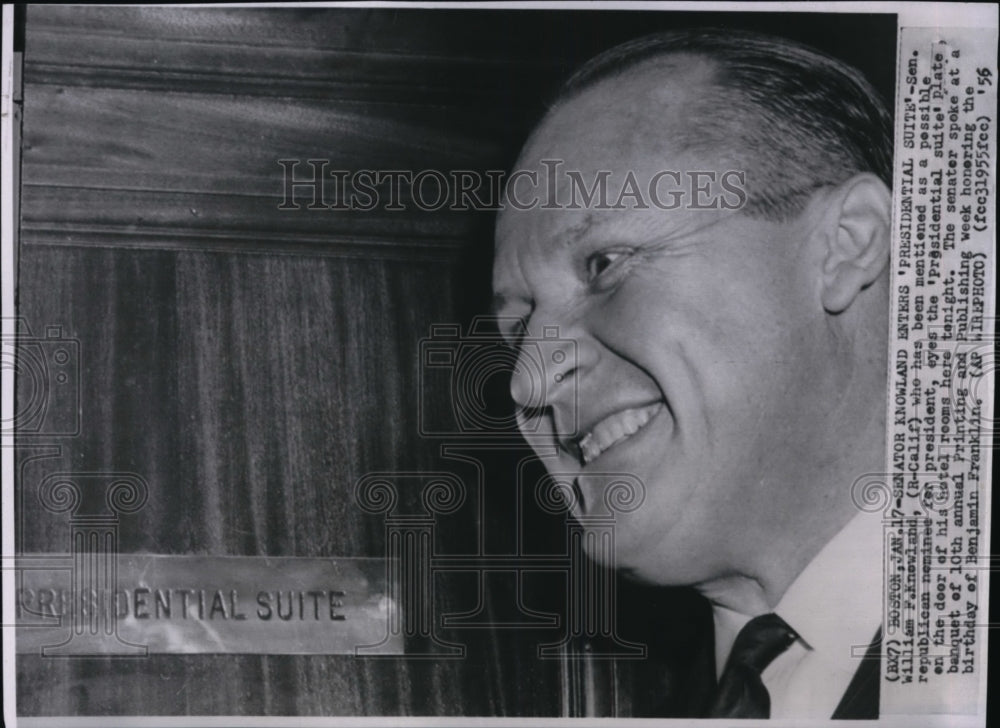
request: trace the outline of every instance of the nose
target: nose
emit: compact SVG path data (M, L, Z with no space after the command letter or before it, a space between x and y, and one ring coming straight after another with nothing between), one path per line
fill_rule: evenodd
M582 378L594 357L593 347L585 343L584 337L562 332L558 326L544 326L541 331L541 338L523 338L511 380L511 396L525 418L529 419L540 416L543 410L550 409L564 411L567 415L575 411L577 389Z

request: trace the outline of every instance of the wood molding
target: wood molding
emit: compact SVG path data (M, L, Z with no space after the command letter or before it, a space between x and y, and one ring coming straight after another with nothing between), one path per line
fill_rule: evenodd
M357 8L327 9L310 23L307 10L271 8L266 13L235 9L32 7L28 39L32 64L25 70L28 84L120 88L231 95L267 96L389 103L403 106L490 107L498 96L507 96L507 114L519 113L527 124L538 98L552 82L552 77L566 71L565 63L537 54L514 54L502 32L462 48L470 39L448 37L448 22L439 14L405 14L409 23L399 28L388 14Z
M303 235L282 235L274 233L249 235L171 226L157 229L145 225L141 229L124 225L84 226L76 223L62 224L28 223L22 226L22 243L31 246L62 246L88 248L113 248L132 249L299 255L356 259L457 263L467 241L461 239L380 237L372 235L310 237Z

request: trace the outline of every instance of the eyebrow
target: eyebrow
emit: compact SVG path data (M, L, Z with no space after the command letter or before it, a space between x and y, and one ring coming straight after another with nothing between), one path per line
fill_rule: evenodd
M586 245L593 240L602 240L609 239L608 228L613 230L621 225L621 219L616 217L609 218L596 216L591 211L581 222L558 231L558 234L554 236L556 244L555 249L572 249ZM658 236L656 240L665 240L675 237L683 237L715 222L705 225L701 225L689 231L675 229L664 235Z
M575 224L569 226L560 231L558 235L558 241L562 248L573 247L586 239L588 235L594 233L599 234L602 227L606 227L609 224L607 220L596 220L592 211L588 211L583 220Z
M734 216L741 214L742 210L729 210L728 212L706 222L696 224L692 223L690 227L674 226L667 232L657 235L641 242L651 245L683 240L708 230L728 220ZM604 233L604 226L600 225L596 226L595 237L601 237ZM614 226L612 221L608 226Z

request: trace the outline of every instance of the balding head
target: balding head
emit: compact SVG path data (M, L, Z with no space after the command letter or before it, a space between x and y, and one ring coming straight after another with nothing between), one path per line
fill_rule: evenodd
M870 172L892 187L892 124L888 110L876 91L857 70L836 59L791 41L741 31L701 29L654 34L617 46L589 61L566 82L553 105L554 109L604 80L618 83L630 77L647 76L655 84L667 84L680 69L706 66L711 69L686 109L686 124L675 130L679 141L695 152L721 154L747 172L749 198L745 213L777 220L799 213L814 190L840 183L857 173Z

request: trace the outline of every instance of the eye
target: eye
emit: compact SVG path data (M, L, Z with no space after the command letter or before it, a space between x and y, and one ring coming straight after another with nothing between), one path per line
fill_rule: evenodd
M626 251L599 251L588 256L586 260L586 278L588 283L593 283L617 263L627 255Z

